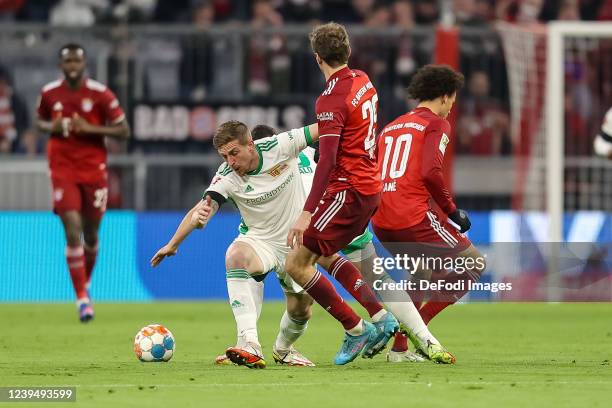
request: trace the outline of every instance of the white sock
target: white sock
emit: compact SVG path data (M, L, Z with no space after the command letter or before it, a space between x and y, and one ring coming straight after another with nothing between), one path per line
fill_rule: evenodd
M248 279L249 286L255 303L257 315L257 321L261 314L262 307L263 303L264 293L264 282L258 282L253 279Z
M291 347L305 331L309 321L301 321L293 319L289 316L287 311L285 311L281 319L279 332L275 344L275 348L278 350L289 350Z
M259 345L257 330L257 306L251 288L250 280L253 280L245 269L231 269L226 272L226 280L230 305L235 318L237 329L237 346L241 346L249 342L255 343Z
M352 336L357 336L363 334L364 328L363 324L363 320L360 320L358 324L354 327L348 330L347 331L348 334Z
M427 344L427 340L434 344L440 344L438 340L432 335L427 326L422 319L418 311L414 305L408 293L402 290L386 291L377 291L388 310L409 330L416 335L423 344ZM396 282L386 273L377 277L384 283L389 282ZM371 286L374 282L368 282Z
M381 309L381 310L371 317L371 318L373 322L377 322L381 320L387 313L388 312L384 309Z

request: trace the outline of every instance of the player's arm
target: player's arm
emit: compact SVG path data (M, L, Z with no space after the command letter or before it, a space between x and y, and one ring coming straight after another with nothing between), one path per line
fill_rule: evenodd
M447 135L450 133L450 125L445 121L429 125L425 132L425 136L423 148L421 174L424 184L436 203L448 216L452 221L460 227L460 232L466 232L471 226L467 213L463 210L458 210L450 193L446 185L443 173L443 163L445 151L447 146L450 141Z
M210 195L205 195L207 196L200 201L185 215L174 234L168 243L155 254L150 261L152 267L156 267L166 256L172 256L176 254L180 245L191 233L195 229L203 229L218 210L220 206L217 201L212 199Z
M303 211L290 229L287 239L287 245L293 248L295 245L301 246L303 242L303 234L310 224L311 218L322 197L329 182L330 176L336 164L337 154L339 144L340 136L344 127L345 119L348 114L346 106L340 98L328 99L322 102L317 101L316 111L318 120L317 139L312 141L318 141L319 145L319 155L311 189L305 203Z
M37 112L36 127L38 131L45 133L62 133L62 118L58 117L54 119L51 119L51 111L49 102L44 93L41 93L39 96L37 106Z
M112 137L119 140L126 140L130 137L131 131L126 119L124 118L117 123L103 126L99 125L94 125L88 122L77 114L75 113L72 118L71 122L72 130L77 133Z
M53 120L46 120L38 117L36 121L36 127L38 131L45 133L62 133L62 118L57 118Z

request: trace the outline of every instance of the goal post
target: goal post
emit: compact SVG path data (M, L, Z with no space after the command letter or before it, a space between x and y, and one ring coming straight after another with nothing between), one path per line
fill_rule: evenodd
M548 38L546 64L547 69L546 82L546 165L547 169L546 186L546 208L549 219L549 241L554 242L562 242L564 237L563 224L565 208L564 186L565 178L565 167L564 163L565 155L565 119L564 115L565 89L564 73L565 61L565 41L572 38L590 38L594 39L605 38L612 39L612 25L608 22L574 22L556 21L548 24L547 31ZM607 68L612 70L612 66Z
M522 212L534 211L546 213L548 217L547 242L564 242L563 220L566 212L580 210L609 211L612 207L612 188L607 187L612 164L592 156L592 141L600 126L604 114L612 105L612 46L612 24L603 22L576 22L556 21L546 24L522 25L503 23L497 25L504 49L509 81L511 113L511 131L514 147L515 169L515 183L513 194L513 209ZM566 130L566 122L575 125ZM569 105L573 98L579 101Z

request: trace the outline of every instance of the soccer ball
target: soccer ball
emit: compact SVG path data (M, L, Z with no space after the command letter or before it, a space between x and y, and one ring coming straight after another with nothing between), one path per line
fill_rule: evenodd
M151 324L142 328L136 335L134 339L134 351L138 360L145 362L152 362L169 361L173 356L175 349L175 341L171 332L165 326L158 324Z

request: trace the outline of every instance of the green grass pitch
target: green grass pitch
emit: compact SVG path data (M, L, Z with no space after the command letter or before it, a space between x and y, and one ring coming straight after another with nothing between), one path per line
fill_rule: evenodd
M0 386L28 386L73 385L77 387L77 402L51 406L134 407L174 406L179 407L370 407L520 407L609 406L612 395L612 304L475 304L457 305L446 310L430 324L432 331L458 358L455 366L435 365L431 363L391 364L385 361L384 354L372 360L360 359L344 367L333 366L332 359L341 342L342 329L317 306L307 334L298 342L298 348L317 364L317 368L294 368L275 366L271 358L271 349L283 308L282 303L265 303L259 330L269 366L264 370L252 370L242 367L215 367L212 360L235 341L235 326L227 303L96 304L96 320L86 326L78 323L73 305L63 304L0 305L0 319L3 329L0 338ZM169 363L140 363L132 352L133 335L147 323L163 323L174 333L177 345L176 354ZM41 406L37 404L0 404L0 406Z

